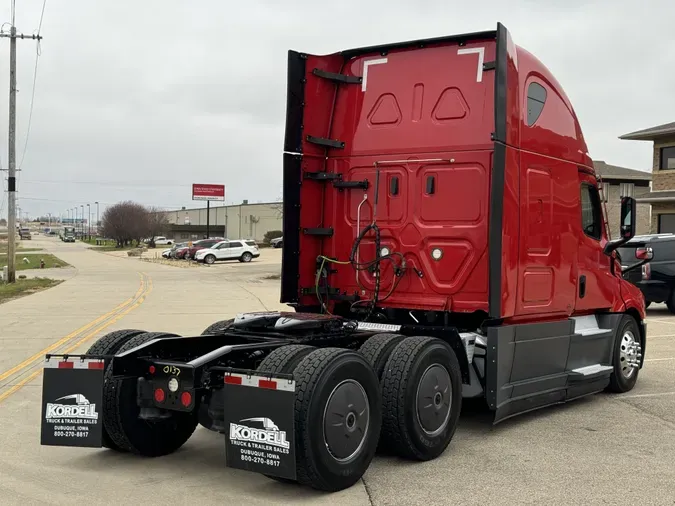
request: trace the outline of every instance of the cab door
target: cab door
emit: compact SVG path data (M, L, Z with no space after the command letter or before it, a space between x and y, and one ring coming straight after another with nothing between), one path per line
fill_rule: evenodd
M575 312L585 312L591 310L598 310L611 308L619 289L619 278L612 274L610 269L611 257L604 253L603 249L607 241L607 233L604 226L601 202L596 177L588 172L579 171L579 194L580 194L577 223L572 225L578 228L578 268Z

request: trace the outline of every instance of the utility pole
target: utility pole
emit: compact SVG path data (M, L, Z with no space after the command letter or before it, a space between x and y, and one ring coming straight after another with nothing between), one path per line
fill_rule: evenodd
M16 268L15 264L16 244L16 215L17 211L16 200L16 83L16 38L24 39L41 40L43 36L35 35L31 35L17 34L14 24L14 19L12 19L12 25L9 34L5 33L0 33L0 37L10 38L10 75L9 98L9 119L8 152L8 256L7 260L8 266L8 270L7 283L14 283L16 280Z
M86 204L87 206L88 212L87 216L88 234L88 241L92 240L91 239L91 211L90 204Z

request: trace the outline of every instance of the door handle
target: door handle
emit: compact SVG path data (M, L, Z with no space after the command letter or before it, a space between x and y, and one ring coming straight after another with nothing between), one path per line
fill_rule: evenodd
M581 275L579 281L579 296L580 298L584 298L586 289L586 275Z

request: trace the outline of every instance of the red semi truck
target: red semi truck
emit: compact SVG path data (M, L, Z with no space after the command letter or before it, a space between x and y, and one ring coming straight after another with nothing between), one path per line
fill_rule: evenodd
M604 391L625 392L633 388L643 363L646 341L645 304L641 292L623 278L615 250L635 235L635 200L622 199L620 239L609 240L595 172L574 109L559 83L538 59L514 43L501 23L496 30L348 50L322 57L289 51L284 176L284 232L281 301L292 307L288 312L247 313L212 325L195 338L133 330L116 331L100 338L83 356L48 355L45 360L41 443L45 445L101 447L148 456L166 455L184 445L199 424L224 435L227 465L333 492L351 486L363 476L379 446L408 459L431 460L444 452L456 430L463 398L484 398L496 422L517 414Z

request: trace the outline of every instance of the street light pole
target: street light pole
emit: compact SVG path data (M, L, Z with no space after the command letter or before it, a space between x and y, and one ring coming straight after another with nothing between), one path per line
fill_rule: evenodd
M88 229L88 241L92 240L91 239L91 212L90 205L88 202L87 206L88 210L88 223L87 221Z
M97 201L95 202L96 206L97 212L96 231L97 237L99 236L99 229L100 225L99 216L99 202Z
M80 224L81 222L80 229L80 239L81 241L84 235L84 221L83 223L84 215L84 205L80 205L81 211L81 217Z

